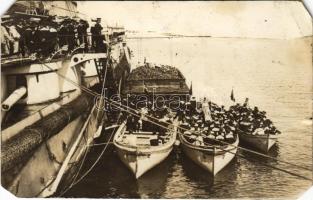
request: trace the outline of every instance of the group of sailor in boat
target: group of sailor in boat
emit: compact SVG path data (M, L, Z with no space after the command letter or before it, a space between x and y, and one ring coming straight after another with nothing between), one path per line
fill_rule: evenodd
M133 151L137 151L139 147L134 138L142 138L144 134L148 139L144 145L147 149L154 146L161 146L167 143L170 138L170 132L169 125L178 122L177 130L184 150L188 157L215 175L219 171L231 161L236 153L239 141L238 132L241 128L246 132L253 134L262 132L258 129L262 129L263 134L270 134L274 135L280 133L269 119L267 119L265 111L259 111L256 106L253 111L248 105L248 99L241 105L238 103L227 109L222 105L222 107L204 98L201 102L197 102L194 97L189 101L180 101L176 110L170 108L164 105L156 110L154 104L150 102L138 109L134 103L130 103L131 109L136 110L136 115L125 113L123 114L126 122L127 131L123 133L121 137L117 136L117 145L120 157L123 161L135 174L137 178L153 166L143 167L139 164L144 162L142 157L138 156L140 153L137 152L137 157L129 160L129 155L125 156L125 151L119 151L122 147L118 144L127 144L134 147ZM153 152L150 148L149 156L146 158L151 160L151 156ZM138 168L145 168L140 171L138 175ZM157 162L158 163L165 158L165 156ZM249 124L248 130L244 127ZM131 164L135 160L136 164ZM137 166L135 168L130 166Z
M214 144L219 141L224 141L228 143L232 143L235 139L235 132L237 123L234 119L232 113L228 112L224 107L211 102L204 99L204 101L200 104L199 108L191 106L187 111L185 116L182 120L181 126L184 130L189 129L183 134L188 137L191 142L192 140L194 144L198 146L202 146L206 143Z
M184 118L182 118L182 122L181 127L191 130L189 131L185 131L185 135L189 136L190 139L193 140L195 145L203 145L204 139L212 139L224 141L230 143L235 139L235 132L237 128L238 128L246 133L254 135L263 135L267 134L276 135L281 133L274 125L272 121L266 117L266 111L259 111L258 107L254 107L252 110L248 105L248 98L242 106L238 102L236 105L230 106L229 110L226 110L223 105L219 106L213 102L207 101L205 97L204 100L198 107L189 107L184 114Z
M269 134L274 135L281 134L281 132L276 128L271 120L267 118L266 113L265 111L260 111L257 106L253 108L255 109L251 109L247 104L247 103L248 98L245 103L242 106L239 104L234 105L230 107L229 111L234 114L235 119L238 123L239 124L239 128L246 133L254 135L260 135Z

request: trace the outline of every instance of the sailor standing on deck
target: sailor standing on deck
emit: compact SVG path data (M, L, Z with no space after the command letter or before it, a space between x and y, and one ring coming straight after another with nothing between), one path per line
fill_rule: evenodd
M100 46L101 48L101 43L103 38L101 36L101 32L103 28L100 23L101 23L101 18L97 18L97 19L96 23L92 29L92 32L93 44L96 52L100 52L101 51Z
M25 39L25 35L26 25L25 20L21 20L23 21L20 21L16 27L16 29L20 35L19 44L18 43L19 49L19 54L20 52L23 57L25 56L25 49L26 51L25 46L26 48Z
M59 41L59 46L60 48L64 46L65 45L67 45L67 40L68 30L66 25L64 21L63 23L62 21L61 26L58 31Z
M31 23L29 24L25 27L24 28L24 35L23 33L24 37L25 49L28 55L29 54L31 53L30 51L31 49L30 44L31 46L30 41L32 30L33 29L32 26L33 26Z
M48 56L49 52L49 47L51 44L50 38L51 39L49 34L50 30L49 26L46 24L44 25L40 28L41 43L42 53L42 54L44 57Z
M13 39L13 40L10 44L10 54L14 54L18 53L19 49L19 45L20 35L16 29L16 28L12 23L9 27L9 33Z
M88 22L84 21L85 20L80 19L79 24L77 27L77 32L78 36L79 44L80 45L84 44L85 46L85 50L89 49L88 48L87 34L87 30L89 27L89 26Z
M57 31L54 27L50 27L49 32L50 43L49 48L49 53L53 53L57 48L58 44L57 35Z
M14 40L13 39L8 32L4 24L5 23L1 21L1 29L0 33L1 33L0 35L1 39L0 37L1 45L1 54L4 55L9 54L9 45L10 41Z
M43 36L43 30L42 32L43 26L41 25L37 25L39 24L35 25L35 29L32 31L31 36L31 44L32 52L35 53L36 53L41 56L43 48L45 48L45 40Z
M72 51L74 48L76 44L75 39L75 31L74 22L70 22L67 27L68 31L68 45L69 45L68 47L69 51Z

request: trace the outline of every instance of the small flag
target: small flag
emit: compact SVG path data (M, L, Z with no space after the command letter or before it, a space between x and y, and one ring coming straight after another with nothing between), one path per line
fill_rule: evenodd
M232 89L230 97L233 102L235 102L235 99L233 89Z
M192 85L192 81L190 87L189 91L189 95L191 95L192 97L193 92Z

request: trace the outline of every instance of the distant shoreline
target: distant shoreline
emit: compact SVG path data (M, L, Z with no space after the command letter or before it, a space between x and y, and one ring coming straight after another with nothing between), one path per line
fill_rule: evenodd
M128 34L127 39L148 39L155 38L153 39L164 38L209 38L213 36L205 35L161 35L153 36L141 35L143 36L139 35L137 35L131 36L133 35L129 35Z

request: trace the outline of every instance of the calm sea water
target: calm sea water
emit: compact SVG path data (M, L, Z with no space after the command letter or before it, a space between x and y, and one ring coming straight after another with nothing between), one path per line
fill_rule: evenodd
M208 96L211 100L221 104L230 105L230 91L234 87L236 101L243 102L246 96L250 98L250 106L256 106L265 111L282 133L277 144L272 148L268 155L306 167L312 168L312 126L310 118L312 114L312 69L311 40L307 38L286 40L268 39L203 38L180 38L172 39L131 39L127 42L134 54L133 63L143 62L144 58L149 62L174 65L179 68L185 76L188 84L192 82L194 94L199 97ZM64 197L131 198L210 198L269 197L294 198L300 195L311 186L311 182L262 165L266 164L285 169L312 178L312 173L246 152L238 151L247 158L245 159L237 157L213 179L208 173L193 163L176 147L166 160L137 180L125 166L119 160L112 146L89 175L65 194ZM84 167L85 170L89 168L102 149L98 146L91 149Z

